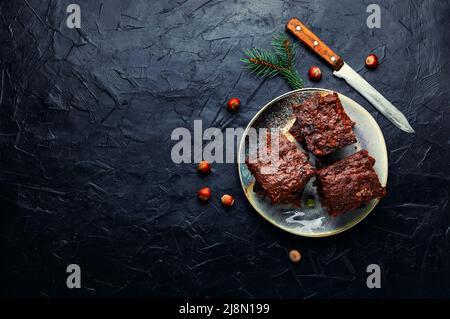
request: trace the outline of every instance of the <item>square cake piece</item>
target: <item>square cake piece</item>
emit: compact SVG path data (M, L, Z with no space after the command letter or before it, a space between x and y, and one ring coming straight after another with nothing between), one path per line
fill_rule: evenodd
M314 170L309 161L308 155L299 148L294 141L290 141L285 134L280 134L278 140L279 144L278 155L278 167L271 166L277 159L272 153L272 144L270 138L270 132L267 135L267 158L261 157L259 153L252 162L248 156L246 162L248 168L255 178L258 185L263 191L270 198L273 203L294 201L301 193L305 185L314 174Z
M330 215L337 216L358 207L374 198L383 197L386 193L385 188L381 186L377 175L373 168L376 160L370 156L366 150L362 150L341 160L331 165L317 171L317 183L319 194L321 198L323 206L327 207Z
M315 92L312 96L302 103L293 106L293 111L296 118L296 123L294 123L293 130L300 137L299 141L303 143L309 151L316 155L326 155L338 149L356 142L357 141L352 129L354 124L345 112L339 99L336 93L323 95Z

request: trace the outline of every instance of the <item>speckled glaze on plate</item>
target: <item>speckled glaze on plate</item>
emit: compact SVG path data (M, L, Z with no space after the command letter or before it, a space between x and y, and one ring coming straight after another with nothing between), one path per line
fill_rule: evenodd
M302 203L307 197L314 196L316 204L314 208L307 208L303 205L299 207L287 204L272 204L268 198L254 192L253 188L255 180L245 164L245 158L248 151L248 146L246 142L246 137L250 128L277 128L284 131L288 130L294 121L291 105L301 101L314 92L329 93L334 91L322 89L308 88L289 92L278 97L266 104L252 119L245 130L239 145L238 158L238 168L240 181L247 198L258 213L267 220L279 228L297 235L309 237L324 237L334 235L349 229L365 218L377 204L379 200L375 199L361 207L337 217L330 217L325 208L321 206L314 183L315 178L311 179L306 186L302 196ZM378 125L372 116L360 105L346 96L338 93L341 102L349 117L355 122L354 131L357 139L357 143L345 147L328 156L330 160L337 160L354 153L365 148L376 161L374 168L382 186L386 186L388 174L388 168L387 151L383 135ZM311 162L314 163L315 157L309 152Z

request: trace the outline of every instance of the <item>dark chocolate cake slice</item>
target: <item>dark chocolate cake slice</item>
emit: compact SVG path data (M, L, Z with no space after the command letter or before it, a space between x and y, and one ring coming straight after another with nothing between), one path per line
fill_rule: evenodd
M251 157L247 157L246 162L248 168L255 178L259 186L270 198L273 203L282 202L288 202L292 201L300 195L305 185L314 174L314 168L309 164L308 155L299 148L295 142L289 140L285 134L280 134L278 140L279 144L278 161L276 157L272 155L272 144L270 138L270 134L267 134L267 159L260 156L255 156L255 160L251 160ZM275 162L279 162L277 166L272 166Z
M383 197L386 193L385 188L381 186L377 175L373 168L376 160L370 156L366 150L362 150L333 164L317 171L317 181L316 181L323 206L327 207L330 215L337 216L358 207L374 198L378 198Z
M312 96L302 103L293 106L293 111L296 118L296 122L293 127L299 141L304 144L309 151L316 155L326 155L338 149L356 142L356 138L353 132L352 128L354 124L348 116L342 106L337 94L335 93L323 95L315 92Z

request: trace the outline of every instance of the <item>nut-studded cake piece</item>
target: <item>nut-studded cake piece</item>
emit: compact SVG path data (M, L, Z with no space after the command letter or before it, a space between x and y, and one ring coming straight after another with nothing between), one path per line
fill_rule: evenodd
M385 188L381 186L377 175L373 168L375 159L370 156L366 150L362 150L333 164L317 171L317 182L319 193L323 206L327 207L330 215L337 216L358 207L374 198L383 197L386 193Z
M296 122L293 127L294 132L299 141L303 143L309 151L316 155L326 155L338 149L356 142L356 138L353 132L352 128L354 124L348 116L342 106L337 94L335 93L323 95L319 93L315 93L302 103L293 106L293 111L296 118Z
M292 202L300 195L305 185L314 174L314 168L309 164L308 155L299 148L295 142L289 140L285 134L280 134L278 139L279 145L278 151L278 167L270 166L277 161L277 157L272 155L272 144L269 132L267 135L267 158L263 160L261 156L255 156L256 161L252 161L251 157L247 157L246 162L248 168L255 178L257 183L262 189L264 193L268 195L273 203L280 202Z

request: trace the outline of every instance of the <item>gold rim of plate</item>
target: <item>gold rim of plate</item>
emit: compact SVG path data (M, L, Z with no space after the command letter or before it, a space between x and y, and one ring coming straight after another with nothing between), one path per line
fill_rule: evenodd
M273 225L285 231L302 237L319 238L332 236L343 232L353 227L366 218L379 202L378 198L372 200L363 213L349 223L339 228L329 231L313 233L300 233L286 227L276 222L272 219L267 217L253 202L253 199L251 198L246 190L243 180L241 169L241 163L240 159L246 136L253 124L264 111L271 105L279 100L296 93L306 91L319 91L331 93L335 92L353 102L358 107L358 111L362 112L365 116L370 118L374 121L376 129L376 133L383 143L385 152L383 153L386 163L386 175L384 179L379 181L384 188L387 184L388 174L388 161L387 150L383 134L379 126L371 114L358 103L357 102L338 92L331 90L320 88L304 88L302 89L290 91L275 98L263 106L253 117L250 121L245 130L240 141L238 149L238 172L241 186L247 199L251 204L254 210L266 220Z

